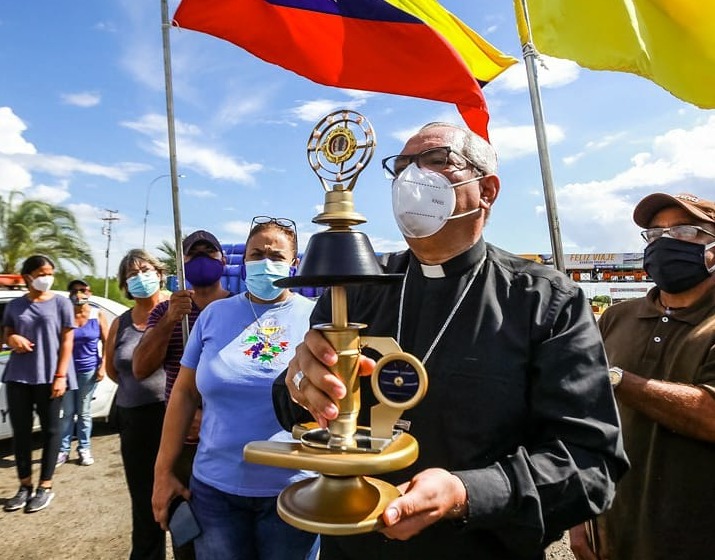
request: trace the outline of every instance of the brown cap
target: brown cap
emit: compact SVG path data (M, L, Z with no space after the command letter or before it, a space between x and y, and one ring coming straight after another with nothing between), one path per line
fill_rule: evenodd
M634 210L633 217L635 223L639 226L644 228L648 228L654 216L661 210L668 207L676 206L681 208L698 220L704 222L715 223L715 202L702 199L695 195L684 193L673 195L662 193L654 193L643 198L637 205Z
M203 241L211 245L223 254L223 251L221 245L215 236L209 232L204 230L197 230L190 234L183 240L182 245L183 253L187 254L193 245L198 242Z

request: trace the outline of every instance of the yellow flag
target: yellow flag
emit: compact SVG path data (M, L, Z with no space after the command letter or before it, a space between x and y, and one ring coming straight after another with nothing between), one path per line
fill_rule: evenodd
M464 61L474 77L483 84L492 80L509 67L519 61L501 52L434 0L385 0L391 5L418 18L439 33L459 54Z
M633 73L653 81L677 97L703 108L715 108L715 0L527 0L528 9L534 45L542 53L575 61L582 66L596 70L612 70Z

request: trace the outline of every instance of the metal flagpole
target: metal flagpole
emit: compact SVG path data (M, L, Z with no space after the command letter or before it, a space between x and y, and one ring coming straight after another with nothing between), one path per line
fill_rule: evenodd
M174 224L176 265L178 284L178 289L182 291L186 288L183 258L179 191L177 167L173 101L173 93L171 69L171 59L169 38L170 24L167 0L161 0L162 36L167 115L171 186ZM187 340L189 331L188 314L182 318L182 330L184 345Z
M554 265L557 270L565 272L562 242L553 183L546 133L536 66L535 61L537 53L532 41L531 30L529 22L526 0L514 0L517 23L527 74L529 91L536 134L537 143L545 200Z

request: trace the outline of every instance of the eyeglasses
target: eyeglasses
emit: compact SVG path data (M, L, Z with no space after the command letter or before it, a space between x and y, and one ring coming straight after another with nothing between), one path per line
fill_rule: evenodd
M482 173L476 164L461 154L457 153L449 146L428 149L417 154L407 155L396 155L388 157L382 160L382 165L386 178L391 179L396 178L410 163L416 163L418 167L432 171L441 172L449 166L453 167L457 170L465 169L467 165L471 165L481 173Z
M648 244L666 235L672 238L684 241L693 241L698 237L699 233L704 233L715 238L715 234L699 226L691 225L678 225L665 228L657 227L644 230L640 233L642 237Z
M293 220L286 218L277 218L266 216L255 216L252 220L250 228L251 232L253 230L254 226L258 225L275 223L277 225L284 228L290 229L295 232L297 232L296 224Z

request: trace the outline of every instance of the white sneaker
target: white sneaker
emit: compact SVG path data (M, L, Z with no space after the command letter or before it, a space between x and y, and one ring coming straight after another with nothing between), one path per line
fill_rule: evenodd
M69 453L64 451L60 451L58 455L56 463L56 467L59 467L64 464L69 460Z
M78 450L80 461L80 465L85 466L89 466L95 463L91 453L87 448Z

